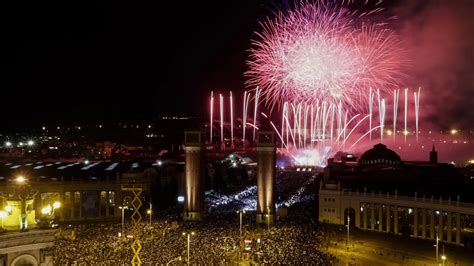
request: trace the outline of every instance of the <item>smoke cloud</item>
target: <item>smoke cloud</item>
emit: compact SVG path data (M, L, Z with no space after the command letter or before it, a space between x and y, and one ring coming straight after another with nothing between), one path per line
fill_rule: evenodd
M474 129L474 0L457 0L453 1L439 0L404 0L395 7L395 13L398 17L396 28L400 30L401 37L406 43L412 63L408 70L408 85L413 88L422 87L421 103L423 120L441 128L458 127L465 129Z

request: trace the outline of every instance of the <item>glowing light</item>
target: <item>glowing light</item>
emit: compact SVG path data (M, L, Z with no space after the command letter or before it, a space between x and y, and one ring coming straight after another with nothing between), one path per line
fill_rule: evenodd
M450 132L453 136L454 135L458 133L458 130L454 129L451 129Z
M44 206L41 210L41 213L45 215L50 213L52 211L52 207L49 205L45 207Z
M474 164L474 159L472 159L467 162L470 164Z
M13 144L9 141L5 142L5 144L6 147L11 147L12 145Z
M4 211L0 211L0 218L3 219L7 217L8 213Z
M11 213L13 209L13 207L9 205L5 206L5 211L9 213Z
M53 203L53 208L56 209L60 208L61 207L61 203L57 201Z
M90 163L90 161L89 160L85 160L84 163L85 165L86 163L86 165Z
M147 214L151 214L151 210L147 210Z
M387 130L386 133L388 136L392 136L393 133L392 130Z
M16 178L16 182L21 184L22 183L23 183L27 180L22 176L21 175Z
M380 88L387 88L393 85L397 85L402 75L400 71L406 61L404 52L399 39L394 33L379 23L374 23L368 20L363 23L355 23L367 17L357 12L348 12L345 5L329 4L319 1L302 1L291 10L277 12L274 19L268 18L262 25L262 31L258 33L259 39L253 41L248 62L249 70L245 73L249 78L247 85L251 87L260 86L262 97L272 106L287 100L310 103L323 99L333 102L341 101L345 104L353 104L355 109L362 109L365 100L359 95L369 87ZM365 15L379 11L373 10Z
M178 196L177 201L180 202L184 202L185 199L184 196Z

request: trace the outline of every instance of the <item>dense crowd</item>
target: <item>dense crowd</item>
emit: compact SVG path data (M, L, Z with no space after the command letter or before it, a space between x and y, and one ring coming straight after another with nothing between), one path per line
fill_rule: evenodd
M329 256L323 252L320 245L323 241L322 231L314 219L313 202L298 202L289 207L289 215L269 227L265 225L257 226L255 222L255 211L244 214L243 229L243 238L239 234L239 216L235 211L243 201L235 200L215 207L202 221L196 222L177 223L181 207L175 207L157 215L151 225L143 221L139 226L139 230L134 232L131 228L131 223L127 223L124 236L118 237L121 230L121 224L95 224L81 225L71 229L63 229L75 231L73 237L58 237L55 245L52 251L55 265L80 265L81 263L111 265L129 265L133 255L130 247L134 238L138 237L142 246L140 257L144 265L180 264L187 260L187 236L182 234L194 232L190 237L190 264L208 265L213 264L229 264L233 261L244 260L268 264L304 264L323 265L331 263ZM292 181L288 189L279 191L284 199L289 198L298 188L294 183L307 185L307 176Z

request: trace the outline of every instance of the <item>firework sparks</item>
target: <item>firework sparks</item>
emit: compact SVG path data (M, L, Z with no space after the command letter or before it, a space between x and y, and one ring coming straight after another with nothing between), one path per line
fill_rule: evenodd
M247 85L253 87L259 86L261 90L261 97L272 107L285 101L313 103L323 100L328 102L341 103L346 106L350 104L357 112L367 106L366 92L369 87L378 88L384 91L388 91L389 87L398 85L398 80L402 75L400 70L403 65L403 51L400 47L400 42L396 35L381 24L372 23L368 20L361 22L372 11L363 15L351 12L339 5L324 4L321 0L314 3L304 2L297 4L293 10L277 12L275 19L268 19L262 23L262 31L258 34L258 40L253 40L253 46L250 51L249 70L245 73L248 78Z

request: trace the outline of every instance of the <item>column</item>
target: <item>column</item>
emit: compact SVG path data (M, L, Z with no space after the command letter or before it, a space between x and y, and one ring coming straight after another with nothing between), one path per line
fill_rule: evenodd
M65 199L64 195L64 191L60 191L62 192L58 192L59 196L59 203L60 201L62 205L59 209L60 221L64 221L65 219L64 215L65 211L65 203L64 199Z
M375 204L371 203L373 204L370 204L371 216L371 222L370 220L371 226L371 230L375 230Z
M391 229L391 206L387 204L386 207L386 232L389 233L390 233Z
M70 193L71 197L70 198L70 204L71 208L70 219L73 220L74 220L75 216L75 192L73 191L71 192Z
M123 205L122 192L120 184L118 187L117 185L115 190L114 197L114 216L117 218L121 218L121 209L118 207Z
M109 207L110 203L109 205L110 197L109 190L106 190L105 205L106 210L105 212L105 216L108 217L109 215Z
M256 222L259 224L264 224L266 223L273 224L276 218L275 211L275 175L276 153L274 139L274 132L258 131L258 141L256 149L257 153L257 213Z
M103 205L102 199L101 196L101 192L103 191L99 190L97 192L96 190L98 201L98 216L101 217L102 217L102 209L103 207L105 208L105 205L104 207Z
M363 208L363 229L367 229L368 228L367 219L367 210L368 212L367 207L368 205L364 203Z
M418 237L418 208L414 208L413 212L414 216L414 236L415 238Z
M422 232L422 238L426 238L426 209L422 209L422 229L421 234Z
M199 131L185 131L185 148L184 146L185 153L185 169L184 173L185 183L185 198L183 214L183 220L189 220L193 221L197 220L201 220L204 213L204 159L205 155L204 140L204 133Z
M452 221L451 212L447 212L447 242L450 243L452 242Z
M378 221L379 219L378 230L380 232L382 232L383 219L382 208L382 204L379 204L378 207Z
M461 243L461 227L460 223L461 225L460 218L460 213L456 213L455 216L456 214L456 244L460 245Z
M440 241L444 240L443 239L444 228L442 227L444 227L443 222L443 213L441 210L439 213L438 231L439 242Z
M358 228L360 228L360 204L356 206L359 206L355 208L355 226Z
M398 235L398 206L394 206L394 234L397 235Z
M430 212L430 239L434 239L434 210L430 210L431 214Z

